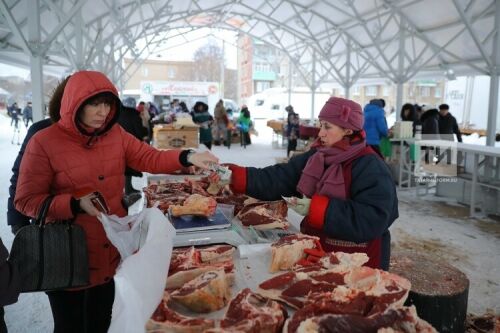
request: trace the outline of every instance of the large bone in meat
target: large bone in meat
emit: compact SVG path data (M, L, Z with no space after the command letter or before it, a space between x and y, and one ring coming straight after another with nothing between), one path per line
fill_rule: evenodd
M183 205L174 205L170 206L172 216L191 215L195 215L208 217L214 215L216 209L217 203L215 199L210 197L205 197L201 195L197 194L192 194L184 201Z

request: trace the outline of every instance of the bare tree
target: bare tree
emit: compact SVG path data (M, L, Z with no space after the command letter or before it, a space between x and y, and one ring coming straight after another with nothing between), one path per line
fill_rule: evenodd
M195 68L195 77L197 81L220 81L221 75L221 64L224 60L222 49L217 45L213 43L209 43L196 50L194 54Z

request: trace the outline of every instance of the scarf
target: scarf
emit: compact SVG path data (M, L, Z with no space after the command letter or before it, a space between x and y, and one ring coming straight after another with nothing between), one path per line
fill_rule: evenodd
M318 139L312 147L319 147L316 152L308 161L303 171L297 187L298 191L309 198L316 194L342 199L346 199L345 182L342 167L342 163L356 156L365 148L366 144L365 140L359 141L355 144L352 144L346 139L341 140L332 147L322 147Z

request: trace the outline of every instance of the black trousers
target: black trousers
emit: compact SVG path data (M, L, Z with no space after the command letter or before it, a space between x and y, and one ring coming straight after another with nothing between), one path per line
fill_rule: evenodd
M110 325L112 308L114 297L114 281L112 280L105 284L78 291L57 291L47 292L50 303L54 321L54 333L106 333Z
M288 139L287 153L287 157L289 157L291 151L295 151L297 147L297 139Z
M0 306L0 333L7 333L7 329L4 318L4 311L3 306Z

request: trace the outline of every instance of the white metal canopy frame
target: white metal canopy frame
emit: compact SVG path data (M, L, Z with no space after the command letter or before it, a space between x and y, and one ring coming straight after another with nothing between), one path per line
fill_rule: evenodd
M500 1L496 0L168 0L0 0L0 61L32 68L34 119L41 119L42 97L42 72L54 70L71 72L77 69L95 69L107 73L119 87L129 78L122 61L125 54L132 54L138 62L165 45L174 30L182 34L205 27L237 31L279 48L289 59L314 92L321 82L335 81L344 87L348 98L350 88L359 78L385 78L397 84L397 110L402 106L403 83L417 76L469 75L476 74L491 76L488 121L488 145L494 145L497 119L500 64ZM136 45L136 41L146 38L146 45L140 50Z

